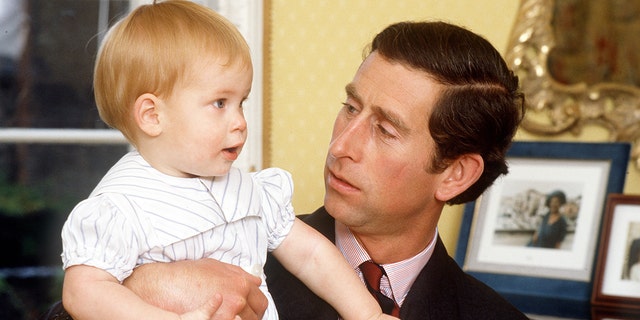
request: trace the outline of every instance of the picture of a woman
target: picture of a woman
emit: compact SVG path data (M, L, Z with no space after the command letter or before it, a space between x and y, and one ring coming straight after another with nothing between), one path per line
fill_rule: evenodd
M567 230L568 224L561 212L561 207L568 202L567 201L565 193L561 191L557 190L548 195L545 204L549 211L543 218L539 226L533 235L527 246L531 247L550 248L556 249L560 247L567 234Z

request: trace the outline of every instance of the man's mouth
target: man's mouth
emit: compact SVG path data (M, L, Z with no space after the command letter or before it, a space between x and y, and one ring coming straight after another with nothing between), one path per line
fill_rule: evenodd
M327 181L327 185L333 189L340 192L346 192L358 190L358 188L353 185L346 180L341 176L336 175L333 171L329 170L328 169Z

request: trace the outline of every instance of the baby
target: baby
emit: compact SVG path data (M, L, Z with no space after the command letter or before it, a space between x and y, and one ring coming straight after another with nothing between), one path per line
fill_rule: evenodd
M291 176L281 169L268 169L251 175L232 167L246 141L247 129L242 107L250 92L252 77L251 57L245 40L231 23L210 9L188 1L167 1L139 7L112 27L101 46L96 62L94 78L95 96L101 119L121 132L136 149L119 160L106 174L88 198L74 208L62 229L64 278L63 305L75 319L210 319L221 302L219 295L198 309L179 315L156 307L145 302L122 284L136 266L147 263L210 258L237 265L262 277L262 288L269 301L265 319L277 319L277 312L266 288L262 267L268 250L308 286L335 307L344 319L383 319L387 317L333 244L296 218L290 203L293 190Z

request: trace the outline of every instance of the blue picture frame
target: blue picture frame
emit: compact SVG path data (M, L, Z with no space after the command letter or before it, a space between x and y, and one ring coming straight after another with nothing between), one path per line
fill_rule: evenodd
M478 235L471 235L482 231L477 218L486 212L481 212L481 203L489 189L480 198L465 205L455 257L456 262L468 273L491 287L525 313L531 314L579 318L590 318L590 303L595 267L600 230L600 225L595 227L597 237L591 253L592 258L588 262L590 270L587 281L558 277L548 277L538 274L515 274L507 272L483 271L469 270L468 263L472 260L469 256L470 252L470 240ZM603 207L594 209L598 223L601 223L607 195L611 193L622 193L629 161L631 147L629 143L542 142L518 142L513 143L507 154L507 160L534 159L552 159L552 161L567 161L606 162L610 164L604 193L599 195Z

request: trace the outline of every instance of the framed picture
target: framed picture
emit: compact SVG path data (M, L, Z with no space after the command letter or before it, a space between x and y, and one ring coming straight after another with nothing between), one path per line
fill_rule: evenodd
M640 319L640 309L614 308L608 308L604 307L594 306L592 309L592 313L591 320L635 320Z
M633 195L611 194L608 198L603 225L601 241L592 296L592 303L596 305L619 308L632 308L640 311L640 195Z
M525 313L584 318L590 317L590 300L595 259L603 211L607 193L622 193L630 152L630 144L623 143L515 142L507 153L509 173L501 177L474 202L466 204L456 254L456 261L465 271L492 287Z

